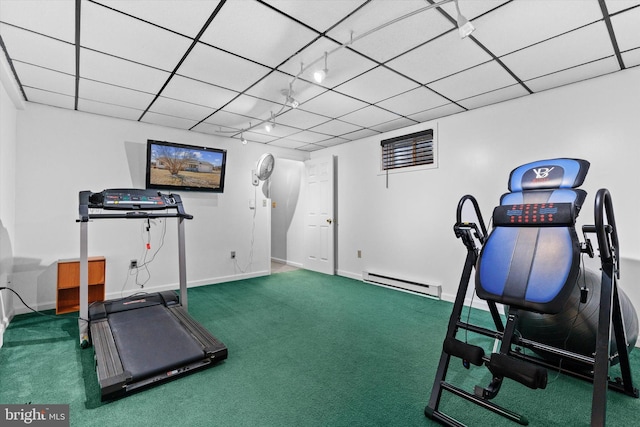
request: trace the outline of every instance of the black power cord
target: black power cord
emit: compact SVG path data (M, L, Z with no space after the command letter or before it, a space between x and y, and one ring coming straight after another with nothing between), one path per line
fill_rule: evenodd
M23 299L14 289L7 287L0 287L0 291L4 290L8 290L14 293L19 299L25 307L26 307L33 312L43 316L49 317L58 318L57 316L49 314L43 313L34 309L27 304Z

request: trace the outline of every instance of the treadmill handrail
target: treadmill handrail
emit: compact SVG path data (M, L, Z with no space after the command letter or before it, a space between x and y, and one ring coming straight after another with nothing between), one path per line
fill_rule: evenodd
M185 214L180 195L174 194L167 195L157 192L157 196L165 197L169 204L160 209L175 209L176 212L159 212L154 209L150 211L140 210L131 210L126 208L122 209L123 213L90 213L89 209L103 209L102 200L92 201L90 196L101 194L88 191L79 191L79 218L76 222L80 223L80 282L79 297L80 301L78 325L80 345L84 347L89 345L88 294L88 224L91 219L136 219L159 218L177 218L178 244L178 265L180 296L180 303L186 311L188 307L188 295L187 290L184 219L193 219L193 215ZM133 189L125 190L105 190L101 193L111 191L146 191ZM111 207L110 210L118 210Z
M131 219L148 218L152 219L157 218L182 218L190 220L193 219L193 215L188 214L172 213L161 213L142 211L132 211L127 213L121 214L89 214L76 220L76 222L87 222L91 219Z

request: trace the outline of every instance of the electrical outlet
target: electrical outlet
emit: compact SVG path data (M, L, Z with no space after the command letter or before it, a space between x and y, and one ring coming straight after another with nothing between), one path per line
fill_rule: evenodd
M363 251L359 250L357 252L357 258L361 258L362 256L362 252Z
M235 259L236 257L236 251L231 251L230 255L231 259Z
M131 260L130 263L129 269L136 269L138 266L137 260L133 259L135 260Z

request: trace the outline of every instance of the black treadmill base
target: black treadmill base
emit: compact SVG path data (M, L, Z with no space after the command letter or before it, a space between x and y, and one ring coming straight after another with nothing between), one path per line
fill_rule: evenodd
M160 293L102 302L92 306L89 313L91 340L95 348L96 371L101 391L101 400L106 401L118 399L136 391L174 379L210 367L227 358L228 352L226 346L212 335L180 306L174 293Z

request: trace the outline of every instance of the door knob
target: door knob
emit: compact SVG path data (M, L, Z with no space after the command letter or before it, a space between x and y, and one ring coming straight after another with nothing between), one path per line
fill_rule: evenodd
M325 221L329 224L332 224L332 219L329 218Z

